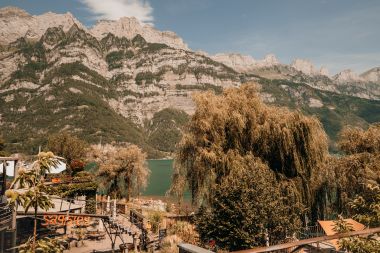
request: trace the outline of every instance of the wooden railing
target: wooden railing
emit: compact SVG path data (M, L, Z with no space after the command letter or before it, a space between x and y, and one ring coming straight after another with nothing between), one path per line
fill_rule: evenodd
M341 233L327 236L323 236L311 238L293 242L275 245L267 247L262 247L244 250L238 251L233 252L235 253L254 253L269 252L292 248L299 246L322 242L331 240L344 238L348 237L357 236L367 235L371 234L380 233L380 227L376 227L378 228L364 229L366 230L348 232L346 233Z
M333 235L316 237L297 241L293 242L275 245L267 247L261 247L250 249L238 251L234 251L233 253L254 253L273 252L280 251L288 249L293 249L299 246L311 244L316 243L321 243L327 241L349 237L358 236L362 236L372 234L380 233L380 227L376 227L378 228L364 229L366 230L348 232L346 233L342 233ZM179 244L179 253L211 253L212 251L193 245L189 244Z

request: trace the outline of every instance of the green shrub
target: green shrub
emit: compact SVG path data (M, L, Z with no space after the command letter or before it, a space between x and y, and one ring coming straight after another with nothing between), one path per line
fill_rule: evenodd
M125 55L123 51L114 51L106 55L106 61L108 64L108 69L111 70L113 69L122 67L123 65L122 61Z

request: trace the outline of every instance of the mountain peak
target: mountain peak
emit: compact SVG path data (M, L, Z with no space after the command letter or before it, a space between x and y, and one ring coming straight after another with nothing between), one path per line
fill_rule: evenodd
M328 69L325 67L321 67L318 71L317 69L310 60L297 58L289 65L298 71L299 71L307 75L312 76L321 75L328 76L329 74Z
M8 7L0 9L0 23L1 31L0 44L7 44L15 41L21 37L25 37L26 39L37 40L41 38L48 28L53 27L62 27L65 32L69 30L73 26L71 25L75 24L82 29L86 28L77 20L74 17L71 13L57 14L52 12L48 12L41 15L30 15L25 11L19 8L15 7Z
M109 20L102 20L98 22L95 26L90 29L90 31L93 35L99 39L101 39L109 33L111 33L118 37L125 37L129 39L133 38L139 33L147 42L156 43L160 43L167 44L168 46L180 49L189 50L188 46L184 42L182 39L173 32L163 31L159 31L149 25L143 25L134 17L123 17L115 21Z
M299 71L307 75L315 75L316 73L316 71L314 65L309 60L296 58L291 64L290 66Z
M24 17L31 17L31 15L29 13L22 9L17 7L12 6L8 6L6 7L0 8L0 18L4 18L17 16Z
M212 57L213 60L220 62L238 71L244 72L250 70L255 63L256 63L255 59L248 55L244 55L236 53L220 53L213 56Z
M340 83L356 81L362 81L362 77L361 79L353 70L349 69L345 69L334 76L333 79Z
M262 60L258 60L256 64L258 68L259 67L270 67L281 64L274 54L270 53L271 54L267 54Z
M366 81L378 83L380 82L380 67L375 67L361 74L360 77L365 79Z
M99 20L96 25L89 30L78 21L71 13L59 14L51 12L48 12L41 15L31 15L19 8L15 7L6 7L1 9L0 10L0 23L1 31L0 44L8 44L15 41L20 37L24 37L27 39L37 40L41 38L47 29L51 27L62 27L64 32L66 32L75 24L81 29L89 33L98 39L101 39L111 33L118 37L125 37L132 40L139 33L147 42L154 43L162 43L174 48L180 49L189 50L188 46L184 42L178 35L173 32L167 31L159 31L150 25L148 24L142 24L134 17L123 17L115 21L109 20Z
M244 55L237 53L221 53L211 56L212 59L216 61L220 62L240 72L248 72L258 68L269 67L277 65L281 64L280 63L274 54L270 54L266 55L263 59L259 60L255 60L252 56L248 55Z
M320 75L329 76L329 71L326 67L322 66L319 71Z
M269 54L268 54L264 57L264 61L276 64L279 64L279 62L275 55L271 53Z

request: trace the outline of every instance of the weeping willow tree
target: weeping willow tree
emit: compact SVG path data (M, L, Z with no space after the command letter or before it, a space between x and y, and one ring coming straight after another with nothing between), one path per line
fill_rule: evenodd
M118 198L127 198L128 200L132 196L138 195L142 189L146 187L149 174L149 170L146 163L146 155L141 149L134 145L131 145L127 147L117 147L110 145L106 145L104 146L93 146L88 159L99 163L99 169L96 174L98 185L98 189L101 193L108 194Z
M325 195L324 201L319 201L324 204L319 210L325 210L325 213L342 214L351 216L357 214L349 208L348 203L358 196L366 197L367 185L380 186L380 125L376 124L371 126L366 130L358 128L346 127L340 134L338 145L343 154L339 156L330 157L324 169L326 175L320 178L321 183L318 191L322 193L318 196Z
M363 153L367 153L376 154L380 153L380 123L369 126L368 130L364 130L359 128L354 128L350 127L344 128L340 134L340 139L338 145L343 152L349 155L354 154Z
M313 186L310 181L325 159L327 152L327 137L320 123L316 118L303 115L299 112L293 112L283 108L265 105L259 97L257 86L253 84L247 84L237 88L231 88L224 91L222 95L218 96L210 92L195 94L194 98L196 109L178 146L175 162L175 170L171 192L179 197L187 187L191 191L194 204L199 205L209 202L212 198L214 186L220 184L223 179L235 169L228 153L233 152L239 156L243 157L250 154L261 159L275 173L278 183L285 193L293 195L306 206L310 206ZM252 171L248 173L256 173Z
M318 178L327 153L327 138L320 123L316 118L305 116L298 112L292 112L286 109L266 105L260 100L257 87L251 84L225 90L219 97L210 92L195 94L196 111L192 117L179 145L175 162L175 170L171 192L180 197L185 189L191 190L194 205L200 206L196 223L202 241L215 240L218 246L228 250L241 249L283 241L300 226L300 219L313 205L315 185L314 180Z

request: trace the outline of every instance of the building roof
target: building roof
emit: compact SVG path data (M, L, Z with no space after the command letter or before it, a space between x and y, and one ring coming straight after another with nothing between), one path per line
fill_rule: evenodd
M84 207L84 204L82 205L71 203L65 200L63 200L56 196L50 196L52 197L51 199L52 203L53 201L54 207L47 210L46 212L65 212L69 210L71 211L80 209ZM24 208L20 205L18 205L17 210L17 212L25 212ZM34 208L32 207L30 207L27 213L34 213ZM44 211L46 211L41 209L39 212Z
M326 235L333 235L337 233L334 229L336 220L327 220L325 221L318 221L319 225L321 226L324 231ZM344 219L344 221L352 226L353 231L360 231L365 229L365 225L362 224L352 219ZM339 248L338 240L337 239L329 241L336 247L334 248L338 250Z

